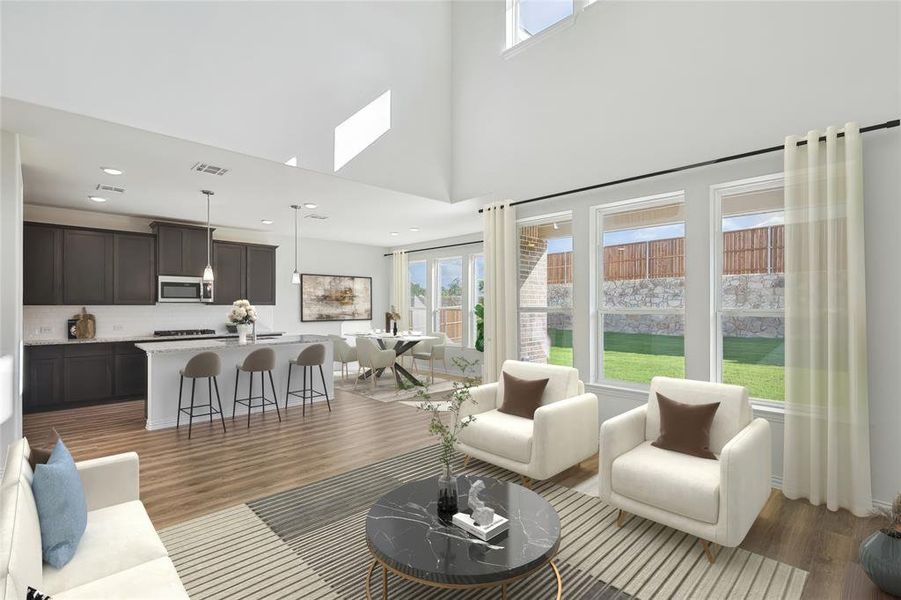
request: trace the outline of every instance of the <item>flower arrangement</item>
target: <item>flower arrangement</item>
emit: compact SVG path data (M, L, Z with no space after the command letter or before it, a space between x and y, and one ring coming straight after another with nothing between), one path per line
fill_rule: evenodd
M477 363L460 357L455 357L452 362L463 372L463 380L454 382L452 391L449 396L437 400L432 397L427 384L419 388L416 394L420 402L417 408L429 414L429 433L439 438L441 445L441 452L440 461L447 475L451 474L456 442L460 432L474 421L475 417L471 415L460 416L464 405L471 402L476 404L471 395L471 388L478 384L478 379L471 374ZM441 414L447 414L451 418L443 419Z
M245 298L234 302L230 311L227 316L228 322L238 325L248 325L254 323L257 319L257 315L255 307L248 302Z

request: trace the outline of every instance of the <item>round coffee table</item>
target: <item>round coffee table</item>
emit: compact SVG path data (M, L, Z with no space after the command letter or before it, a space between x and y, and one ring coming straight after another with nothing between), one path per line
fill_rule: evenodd
M483 541L440 519L437 514L437 477L407 483L381 497L369 511L366 523L367 544L374 559L367 573L365 586L367 599L371 597L370 583L375 569L381 565L383 598L388 598L388 573L432 587L448 589L468 589L500 587L502 597L506 598L507 586L532 574L543 567L549 566L556 580L558 600L562 597L562 583L559 572L553 560L560 544L560 520L554 508L538 494L521 486L486 477L460 476L458 480L460 512L468 512L467 495L471 484L480 478L486 485L479 497L498 514L509 519L509 530L490 540Z

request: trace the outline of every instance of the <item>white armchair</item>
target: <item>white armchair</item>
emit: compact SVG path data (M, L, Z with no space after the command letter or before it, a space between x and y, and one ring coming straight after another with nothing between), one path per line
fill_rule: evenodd
M341 369L342 379L346 379L346 376L349 372L349 363L357 362L357 349L349 344L343 336L329 335L328 337L333 345L333 361L341 363Z
M769 423L762 418L752 420L747 388L739 386L657 377L652 380L647 404L605 421L600 430L599 480L601 498L621 511L617 523L623 526L626 513L637 515L699 537L708 561L715 561L709 542L731 547L739 545L763 508L771 492L771 449ZM659 436L660 414L656 395L657 391L675 401L692 404L720 403L711 427L710 448L719 460L701 458L658 448L650 444Z
M469 457L473 457L520 474L524 483L528 485L530 479L541 480L549 478L594 455L598 447L598 398L593 394L584 392L584 385L579 379L577 370L573 368L507 360L501 370L521 379L549 379L541 400L541 405L530 419L499 412L504 393L503 375L499 382L482 385L471 389L473 401L462 406L460 418L475 414L475 420L460 433L456 449Z

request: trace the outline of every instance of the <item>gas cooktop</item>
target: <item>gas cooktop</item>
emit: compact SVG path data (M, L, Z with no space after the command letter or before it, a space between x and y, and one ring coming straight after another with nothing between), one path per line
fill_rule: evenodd
M215 331L211 329L182 329L180 330L160 330L154 331L153 335L157 337L190 336L215 335Z

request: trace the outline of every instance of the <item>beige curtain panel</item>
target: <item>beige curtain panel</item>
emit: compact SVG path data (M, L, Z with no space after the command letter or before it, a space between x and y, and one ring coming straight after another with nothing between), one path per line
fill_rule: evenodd
M400 316L398 323L398 330L408 330L412 325L410 318L410 288L407 252L403 250L393 251L393 266L392 281L391 306Z
M828 127L823 144L819 130L807 133L807 145L799 146L800 136L787 136L785 144L785 272L786 281L785 404L783 493L789 498L806 498L815 505L825 504L830 510L844 508L861 517L872 511L869 438L863 200L861 135L856 124L846 124L842 138L837 127Z
M497 382L504 360L517 358L517 317L516 256L517 249L515 209L508 204L494 203L484 208L484 229L485 279L483 383Z

